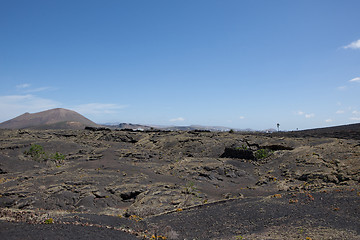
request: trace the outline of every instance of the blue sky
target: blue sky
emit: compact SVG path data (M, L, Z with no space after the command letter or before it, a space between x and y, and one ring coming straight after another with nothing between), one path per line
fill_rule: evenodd
M223 0L145 0L83 1L46 0L42 1L0 0L0 121L4 121L26 112L36 112L58 107L72 109L99 123L114 122L126 122L165 125L187 125L196 124L258 129L276 128L278 122L282 130L304 129L360 122L360 40L359 17L360 1L356 0Z

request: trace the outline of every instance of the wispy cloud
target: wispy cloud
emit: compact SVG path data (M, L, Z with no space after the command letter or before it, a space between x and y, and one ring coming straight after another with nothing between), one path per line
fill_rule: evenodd
M327 119L326 118L325 122L329 123L334 121L331 119Z
M343 110L340 110L336 111L336 114L344 114L346 112Z
M240 116L239 119L241 119L241 120L246 118L244 116Z
M344 91L348 89L350 87L346 85L342 85L344 86L340 86L336 88L340 91ZM356 77L354 78L353 78L347 81L350 82L360 82L360 77Z
M360 49L360 39L358 40L353 42L343 47L345 49Z
M88 114L93 115L110 114L114 114L118 112L118 111L127 107L127 105L110 104L98 103L90 103L86 104L83 104L71 107L70 108L80 113L85 115Z
M31 85L27 83L22 84L16 85L17 90L18 89L22 89L29 88Z
M338 90L343 91L347 89L347 86L341 86L337 87Z
M40 87L38 88L31 89L27 89L23 92L28 93L33 93L45 91L49 90L53 90L53 88L51 87Z
M360 115L360 111L354 110L353 109L352 114L356 115Z
M181 122L186 120L182 117L177 117L179 118L175 118L168 120L171 122Z
M26 112L37 112L53 108L60 107L60 103L52 100L38 97L30 94L24 95L16 95L0 96L0 113L1 111L0 121L5 121L17 116Z
M313 113L305 113L304 111L298 110L300 111L296 111L295 114L301 116L305 116L305 118L312 118L316 115Z
M355 77L357 78L354 78L348 81L351 82L360 82L360 77Z
M55 88L49 87L45 87L31 88L32 85L27 83L22 84L16 85L16 89L23 93L33 93L45 91L49 90L53 90Z
M351 117L350 120L355 121L360 121L360 117Z

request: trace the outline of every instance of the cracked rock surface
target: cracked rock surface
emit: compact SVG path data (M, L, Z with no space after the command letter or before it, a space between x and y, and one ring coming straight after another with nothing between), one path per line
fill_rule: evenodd
M80 226L86 228L89 232L106 229L104 237L112 238L115 230L128 237L147 238L165 236L169 239L253 239L263 239L267 233L270 239L305 237L320 238L320 235L337 238L359 239L360 193L360 141L355 137L343 137L337 132L336 138L322 137L320 133L313 138L309 132L302 136L300 132L293 134L245 134L241 133L184 131L178 132L137 132L101 129L91 130L0 130L0 239L12 239L11 229L31 229L26 223L36 224L38 231L48 231L49 226L38 227L50 218L54 220L53 229L62 233L73 227L75 233ZM38 156L28 154L33 146L41 146L44 153ZM298 229L295 234L288 229Z

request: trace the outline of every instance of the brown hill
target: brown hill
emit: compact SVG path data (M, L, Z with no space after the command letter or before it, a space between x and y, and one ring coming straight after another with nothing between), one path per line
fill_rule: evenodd
M0 123L0 128L7 129L22 129L26 128L35 129L82 129L86 126L98 126L98 125L85 117L74 111L60 108L55 108L57 109L53 109L41 112L30 114L32 113L25 113L19 116L7 121Z

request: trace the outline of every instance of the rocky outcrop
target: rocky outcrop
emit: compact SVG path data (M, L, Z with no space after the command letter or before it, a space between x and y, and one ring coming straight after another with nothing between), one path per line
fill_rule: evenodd
M265 196L279 192L294 192L316 190L341 186L358 187L360 178L359 163L360 148L357 140L317 138L296 138L250 134L202 132L138 132L116 131L105 129L89 128L85 130L48 130L44 131L26 130L0 130L0 181L1 187L0 206L4 208L14 208L24 210L40 209L100 213L111 213L129 216L134 215L143 217L216 201L242 197ZM41 161L37 161L32 154L25 154L35 144L43 147L44 153ZM54 161L56 157L64 157L59 161Z

